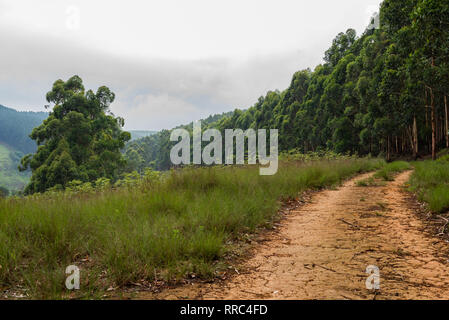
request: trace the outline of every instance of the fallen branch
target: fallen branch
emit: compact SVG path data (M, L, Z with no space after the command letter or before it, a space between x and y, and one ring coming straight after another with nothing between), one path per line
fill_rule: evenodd
M449 219L446 218L440 215L437 216L446 222L441 229L440 234L439 232L438 236L443 235L444 235L444 232L446 227L449 223Z
M357 229L359 229L359 228L358 226L348 222L341 218L342 219L337 219L340 221L353 227Z

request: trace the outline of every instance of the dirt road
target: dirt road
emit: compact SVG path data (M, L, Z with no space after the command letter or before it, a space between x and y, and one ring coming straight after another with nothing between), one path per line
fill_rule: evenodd
M360 187L356 185L356 181L369 177L368 173L348 181L337 190L326 190L315 194L309 202L283 219L281 226L267 241L257 245L254 255L242 266L238 274L228 280L208 284L198 283L165 290L157 294L144 294L138 298L160 299L361 299L449 299L449 247L447 243L429 232L425 222L414 212L407 195L401 188L408 179L410 172L404 172L397 176L395 181L382 186ZM378 266L380 273L380 290L367 290L365 282L368 276L366 269L368 265Z

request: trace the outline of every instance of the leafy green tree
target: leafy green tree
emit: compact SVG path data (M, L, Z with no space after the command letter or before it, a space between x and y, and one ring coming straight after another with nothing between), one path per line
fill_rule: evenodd
M21 161L20 170L26 170L29 166L32 171L31 180L24 193L43 192L48 189L57 186L65 188L71 180L78 180L82 182L93 182L100 178L116 179L126 163L120 151L130 139L130 134L121 130L124 124L124 119L115 116L109 111L109 107L115 98L115 94L108 88L102 85L95 94L92 90L85 91L81 78L77 76L73 76L65 82L61 79L55 82L51 91L47 93L47 101L55 104L48 118L38 127L33 130L30 137L38 143L38 149L36 153L26 155Z

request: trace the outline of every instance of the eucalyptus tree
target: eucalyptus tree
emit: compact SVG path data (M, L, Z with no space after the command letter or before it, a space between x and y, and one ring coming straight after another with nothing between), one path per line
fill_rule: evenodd
M36 153L26 155L21 161L20 171L31 167L32 173L31 181L25 189L25 193L43 192L49 188L57 186L63 188L72 180L79 180L83 182L94 181L101 177L115 179L126 163L120 152L130 138L130 134L121 129L124 125L124 119L115 116L109 111L109 107L115 98L115 94L108 88L102 85L95 93L91 90L85 91L81 77L74 76L66 81L58 80L53 84L52 90L47 93L46 97L48 102L55 104L46 120L32 131L30 137L38 143L38 149Z

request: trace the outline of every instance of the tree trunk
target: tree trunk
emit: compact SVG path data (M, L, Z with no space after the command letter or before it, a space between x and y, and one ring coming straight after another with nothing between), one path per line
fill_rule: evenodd
M433 90L434 89L430 88L431 106L431 117L432 137L432 143L431 147L432 151L432 159L435 160L436 160L436 121L435 102Z
M405 139L409 138L408 139L408 140L410 143L410 147L414 156L415 156L415 145L413 133L412 134L413 130L412 127L407 127L405 134Z
M425 104L426 102L425 109L425 125L427 129L429 127L428 122L428 107L429 109L428 102L428 92L426 87L425 94Z
M446 133L445 131L446 139L446 148L449 148L449 121L447 107L447 96L444 96L444 108L446 111Z
M388 136L387 139L387 162L390 162L391 159L390 154L390 136Z
M415 114L414 118L413 127L413 136L414 144L413 149L415 159L417 158L419 151L418 133L417 123L416 116Z
M395 139L396 153L397 154L399 154L399 147L398 140L398 136L396 136Z

